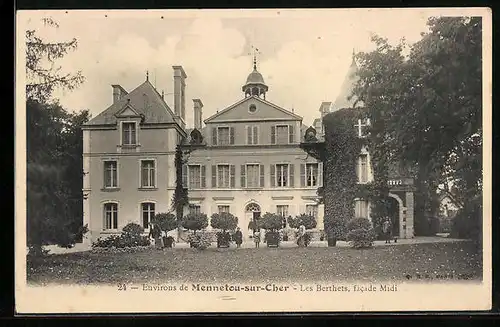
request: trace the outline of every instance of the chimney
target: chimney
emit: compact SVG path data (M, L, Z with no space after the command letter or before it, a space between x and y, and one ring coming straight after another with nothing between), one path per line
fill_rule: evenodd
M174 73L174 112L177 117L181 117L184 122L185 120L185 80L187 76L182 66L172 66Z
M194 117L194 128L199 130L200 131L201 131L202 123L202 112L203 104L201 100L199 99L193 99Z
M119 85L115 85L112 85L113 91L113 104L117 103L120 100L129 93L123 89L124 88Z

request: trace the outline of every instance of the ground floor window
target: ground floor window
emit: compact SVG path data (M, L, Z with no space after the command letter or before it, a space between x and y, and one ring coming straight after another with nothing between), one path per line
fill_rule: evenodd
M189 213L192 214L201 214L201 206L199 205L190 205L189 209Z
M117 203L105 203L104 206L104 229L118 229L118 208Z
M276 209L277 214L283 217L288 217L288 205L277 205L276 207L277 211Z
M155 213L155 204L153 203L142 203L142 224L144 228L149 228L149 223L153 220Z
M313 204L311 205L306 205L306 214L311 216L317 219L318 217L318 206Z
M218 208L218 212L221 213L230 213L230 206L228 205L219 205Z
M368 213L369 209L369 202L364 200L356 200L355 203L355 217L358 218L364 218L369 219Z

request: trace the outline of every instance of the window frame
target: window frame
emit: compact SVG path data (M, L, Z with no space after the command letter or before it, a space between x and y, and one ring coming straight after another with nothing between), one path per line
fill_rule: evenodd
M223 126L216 126L217 132L217 146L230 146L231 144L231 127L229 126L225 126L225 125ZM228 135L227 144L221 144L221 140L220 135L219 133L221 129L227 129L228 131Z
M140 203L140 221L145 231L148 231L149 229L149 222L150 224L152 217L153 219L157 212L157 205L156 201L149 200L145 200L141 202ZM144 220L144 205L147 205L145 204L153 205L154 207L153 212L153 216L148 218L148 224L147 226L143 226Z
M304 173L305 177L305 186L308 187L319 187L319 177L320 171L319 173L320 167L319 163L314 163L308 162L310 163L305 163L304 167L305 171ZM314 167L315 165L316 169L315 181L314 185L308 185L308 178L310 174L308 174L308 167L311 167L311 166ZM314 171L313 168L311 168L312 173Z
M275 127L275 144L278 145L282 145L291 144L290 141L290 124L276 124ZM278 140L279 140L278 135L278 127L285 127L287 128L286 139L287 140L286 143L279 143Z
M289 212L290 206L291 205L285 204L277 204L276 207L276 214L282 216L280 217L286 218L290 216ZM279 208L286 208L286 213L284 214L280 213L279 210L280 212Z
M275 165L274 163L275 169L275 187L278 188L289 188L290 186L290 170L291 164L289 163L276 163ZM278 180L278 166L287 166L287 182L285 186L281 185L279 185Z
M192 164L188 164L187 167L187 188L190 189L194 190L198 189L202 189L202 165L200 164L194 163ZM199 181L199 187L192 187L191 184L191 171L190 167L198 167L199 171L199 178L198 183Z
M133 120L123 120L125 121L120 121L120 143L122 147L135 147L139 145L139 144L138 129L139 131L138 125L139 125L137 121ZM124 134L123 136L124 130L124 124L134 124L135 132L135 142L134 144L130 144L124 143Z
M258 125L246 125L245 128L247 134L246 135L246 144L249 145L259 145L259 140L260 126ZM248 143L248 139L249 137L248 133L250 133L251 137L251 143ZM254 133L254 128L256 129L256 133Z
M117 232L119 228L118 229L119 223L119 219L118 215L119 211L119 205L118 201L110 200L106 200L102 202L102 231L111 232ZM111 228L107 228L107 213L106 206L108 205L112 205L116 206L116 210L114 211L111 210L111 213L115 212L116 220L116 226L113 226L114 218L112 214L110 224Z
M369 176L369 154L367 153L361 153L358 157L358 183L361 184L366 184L368 183L370 179ZM364 180L362 179L363 173L363 171L362 158L366 158L365 172L366 174L364 175L366 175Z
M220 214L224 212L229 213L231 213L231 206L228 204L218 204L217 207L217 212ZM227 207L227 211L221 211L222 206L223 207Z
M140 158L139 161L139 189L157 189L158 182L157 177L157 162L156 158ZM154 176L153 174L154 181L154 185L152 186L145 186L142 184L143 180L143 175L142 177L143 171L143 162L147 162L148 161L152 161L153 163ZM148 180L149 182L149 177Z
M103 189L109 190L118 189L119 187L119 167L118 160L116 159L104 159L102 160L103 164L104 175L103 178L104 178L103 183ZM105 175L107 170L106 167L106 163L110 163L108 162L114 162L116 165L116 177L115 186L106 186L106 177Z
M360 198L355 198L354 201L354 218L364 218L370 220L370 203L368 200ZM364 208L366 211L366 217L361 217L361 216L357 214L356 210L357 204L358 202L362 202L365 204Z
M305 211L307 215L310 215L313 216L317 221L319 214L319 208L318 204L311 203L307 203L305 207ZM308 208L312 207L316 208L312 211L314 211L314 214L312 215L310 213L308 209Z
M190 204L189 207L189 214L201 214L202 210L201 212L201 205L199 204ZM193 213L192 208L198 208L198 210L199 212L194 211Z
M250 188L252 189L261 188L260 184L261 176L260 171L261 173L261 164L259 163L245 163L245 188ZM248 183L249 178L248 177L248 166L257 166L258 168L258 179L257 186L249 186Z
M227 163L217 163L216 165L215 163L216 169L216 188L219 189L230 189L231 187L231 164ZM223 166L227 167L228 171L227 180L227 186L223 186L219 185L219 166Z

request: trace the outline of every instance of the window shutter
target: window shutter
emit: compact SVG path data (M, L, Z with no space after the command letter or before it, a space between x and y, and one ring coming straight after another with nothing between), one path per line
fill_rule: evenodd
M289 187L294 187L294 169L295 165L294 164L290 164L289 167Z
M294 140L294 127L293 125L289 125L289 143L295 143Z
M276 144L276 126L272 126L271 129L271 144Z
M126 130L123 125L123 123L121 124L122 132L122 140L121 144L123 145L128 143L127 140L127 135Z
M241 188L245 188L246 186L246 182L245 177L246 167L245 165L241 165L241 178L240 182L241 184Z
M206 167L207 166L203 165L201 167L201 187L204 188L206 187Z
M229 130L229 142L232 146L235 142L234 136L235 138L234 131L234 127L230 127Z
M319 163L318 164L318 187L323 187L323 163L321 162Z
M182 184L184 188L187 188L188 186L188 166L184 164L183 166L182 164Z
M304 164L300 164L301 183L301 187L305 187L306 185L306 165Z
M253 126L253 144L257 144L259 143L258 140L259 139L258 134L258 126Z
M214 127L212 129L212 143L213 145L217 145L217 129L218 128Z
M216 165L212 165L212 169L211 167L212 173L212 188L216 188L217 186L216 171L216 167L217 169Z
M275 171L275 165L271 165L270 168L271 169L270 173L271 187L275 187L276 186Z
M265 187L265 174L264 165L261 164L260 167L260 187Z
M235 188L235 165L230 165L230 186L231 188Z
M248 145L252 144L252 139L251 126L246 126L247 139L247 143Z

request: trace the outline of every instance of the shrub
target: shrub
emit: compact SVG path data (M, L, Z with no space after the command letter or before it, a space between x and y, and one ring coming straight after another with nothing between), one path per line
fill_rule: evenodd
M186 229L194 231L196 234L196 231L205 229L208 225L208 218L206 214L201 213L199 214L193 213L187 215L183 217L182 222L182 227L186 228Z
M452 222L452 226L451 237L458 238L470 239L479 241L482 240L482 208L481 204L474 203L467 207L460 210L455 217Z
M169 232L169 231L174 230L178 227L178 223L176 217L171 213L158 213L153 217L152 222L158 225L162 231Z
M311 215L305 214L300 214L294 218L289 216L288 220L289 226L292 228L299 228L302 224L307 229L311 229L316 228L317 223L315 218Z
M280 243L282 239L280 233L275 230L267 230L264 237L264 243L265 243L269 246L279 246Z
M373 229L372 228L368 229L363 229L359 228L361 229L354 229L348 232L347 236L346 237L347 240L353 248L369 248L373 246L373 243L375 239L375 233Z
M99 238L92 244L92 248L118 248L133 247L150 246L150 241L148 236L142 236L134 237L129 234L125 234L118 235L112 235L106 238Z
M347 231L350 231L360 229L365 229L367 230L372 228L372 225L370 221L366 218L353 218L355 219L351 219L347 224Z
M230 213L222 212L224 213L214 213L211 217L210 223L212 228L219 229L224 230L222 231L230 230L234 230L237 226L238 222L238 218L233 215Z
M440 222L439 218L433 217L432 216L429 220L429 227L430 235L434 235L433 236L440 231Z
M282 216L279 215L274 213L265 213L262 218L261 218L259 223L260 227L270 231L274 231L279 230L282 228Z
M191 247L195 248L199 250L204 250L208 248L211 244L212 238L208 233L199 233L197 234L190 234L188 237L188 241L191 246Z
M144 228L138 224L134 223L128 223L122 230L122 235L132 238L139 238L144 231Z

